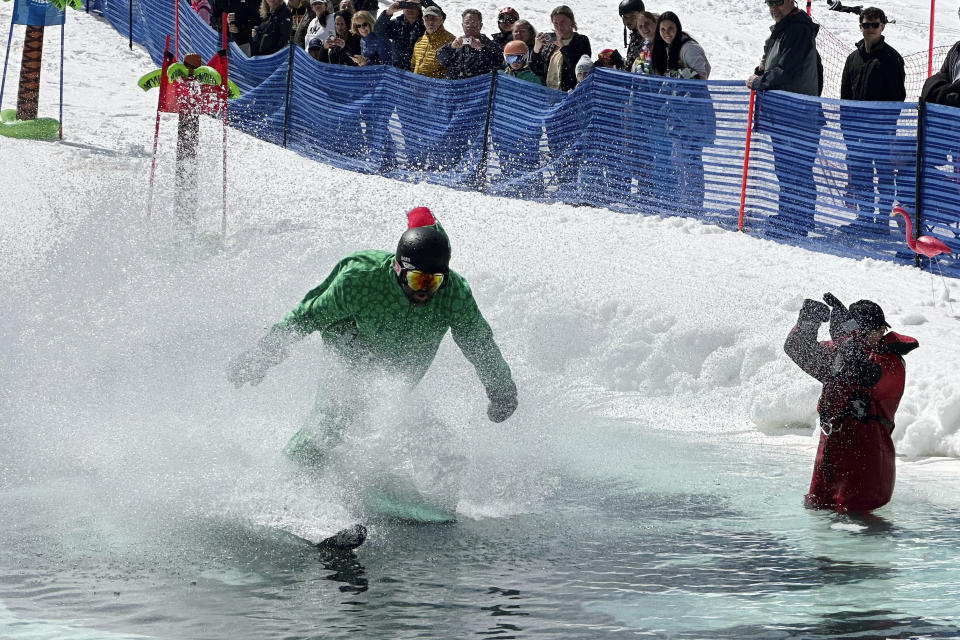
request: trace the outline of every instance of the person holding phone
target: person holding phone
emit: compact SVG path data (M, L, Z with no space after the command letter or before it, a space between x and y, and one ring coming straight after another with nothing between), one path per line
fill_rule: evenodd
M334 14L334 33L330 34L319 49L311 48L310 54L321 62L350 66L358 66L353 57L361 54L361 45L360 36L350 32L350 26L352 22L353 14L348 11L339 11Z
M530 66L533 71L545 78L545 86L564 91L568 91L576 86L577 82L575 70L578 62L585 54L589 58L592 54L589 38L576 32L577 26L573 12L567 5L561 5L551 11L551 21L554 27L554 32L542 32L537 35L530 60Z
M227 22L228 38L237 44L246 55L251 54L250 43L253 28L262 21L259 12L260 4L259 0L215 0L212 7L210 23L217 33L220 33L223 15L227 15Z
M437 6L433 0L406 0L393 3L377 17L374 30L377 35L389 39L392 47L393 66L403 70L410 70L413 51L415 45L425 32L425 26L422 17L422 8L429 6Z
M252 30L250 44L252 56L268 55L276 52L290 44L293 28L293 20L292 11L283 0L261 0L260 15L264 20Z
M479 10L470 8L462 12L462 26L464 34L436 51L436 61L447 68L447 77L451 79L462 79L486 74L503 67L503 52L499 45L481 32L482 26L482 16Z

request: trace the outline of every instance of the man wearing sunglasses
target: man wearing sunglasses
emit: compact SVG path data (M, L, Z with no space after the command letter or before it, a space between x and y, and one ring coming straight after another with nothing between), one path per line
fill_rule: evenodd
M819 133L824 121L819 103L791 101L789 108L775 102L771 107L761 93L757 105L757 130L770 134L774 160L774 168L779 184L778 212L770 220L770 235L781 235L785 229L791 234L804 235L813 227L816 193L813 168L819 144ZM756 92L778 90L818 97L822 89L822 67L816 47L816 38L819 28L808 15L797 8L795 0L764 0L775 23L765 43L762 62L746 80L746 86Z
M865 111L856 107L840 105L840 125L847 151L848 189L848 207L857 213L856 221L841 229L858 234L869 233L887 234L889 226L889 213L895 199L911 201L903 192L903 184L899 185L901 191L898 195L893 157L898 153L891 147L895 142L899 112ZM840 96L842 100L901 102L906 98L904 61L900 54L885 41L883 33L887 20L882 8L870 7L862 10L859 17L862 37L846 60L841 79Z
M342 369L335 388L319 390L310 422L293 437L285 451L291 458L309 464L322 464L330 449L339 442L341 432L356 419L361 419L372 377L379 372L396 378L412 388L425 376L447 331L475 369L489 399L487 414L491 421L499 423L509 418L517 407L517 390L510 370L494 340L492 330L480 312L465 279L449 268L450 243L443 229L427 207L417 207L408 213L408 228L400 238L396 253L378 250L357 251L340 260L330 274L252 348L233 359L228 368L228 380L238 388L247 382L255 386L263 380L269 368L285 360L288 347L317 331L325 343L339 355L342 362L328 364Z

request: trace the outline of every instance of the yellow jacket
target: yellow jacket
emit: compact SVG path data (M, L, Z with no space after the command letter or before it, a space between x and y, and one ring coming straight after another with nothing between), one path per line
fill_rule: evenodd
M411 60L410 70L416 73L435 78L447 78L446 68L437 62L435 56L437 49L453 41L456 37L442 27L432 35L426 33L415 43Z

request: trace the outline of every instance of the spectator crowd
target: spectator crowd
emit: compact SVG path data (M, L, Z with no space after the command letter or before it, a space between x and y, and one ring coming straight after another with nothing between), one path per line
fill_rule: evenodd
M550 28L540 31L511 6L498 10L495 28L485 27L482 12L471 7L461 12L457 27L435 0L398 0L383 9L373 0L282 0L214 0L193 0L193 8L216 29L225 14L230 38L249 56L269 55L294 44L319 62L349 66L388 65L432 78L464 79L494 72L561 91L571 91L599 66L647 76L706 81L712 69L705 49L682 25L682 17L673 11L649 12L642 0L621 0L618 10L623 26L624 52L604 48L594 57L589 37L579 32L574 12L564 4L550 11ZM797 129L818 131L826 124L819 101L803 101L792 110L764 109L764 92L775 90L810 96L822 95L823 69L816 42L819 26L792 0L764 0L773 21L759 63L744 83L760 97L755 129L770 135L774 168L780 188L776 214L769 220L774 228L803 235L812 225L817 192L813 174L818 145L797 141ZM908 186L888 154L873 153L870 146L878 134L895 135L897 115L875 119L866 132L852 106L840 107L840 126L848 158L847 207L857 215L849 228L857 233L885 232L889 225L888 214L894 200L909 201ZM671 95L699 99L678 118L650 125L651 181L666 181L682 196L676 205L696 211L703 207L704 187L702 151L715 140L715 116L704 83L674 83ZM869 7L859 11L860 40L843 67L840 95L844 101L904 101L906 97L904 59L883 37L888 20L881 8ZM954 45L940 71L926 82L920 100L960 107L960 45Z

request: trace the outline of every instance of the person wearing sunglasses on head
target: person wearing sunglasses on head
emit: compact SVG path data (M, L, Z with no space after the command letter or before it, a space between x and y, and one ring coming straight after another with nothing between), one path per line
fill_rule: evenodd
M819 104L803 102L789 108L778 106L767 107L768 102L760 92L757 105L756 130L770 134L773 149L774 169L779 185L778 211L769 218L770 228L766 231L771 235L806 235L814 224L814 211L817 192L813 174L813 169L819 144L819 132L825 122ZM822 64L816 46L816 39L819 28L806 13L798 9L795 0L764 0L775 23L764 45L762 62L746 80L746 87L758 92L777 90L819 97L822 90Z
M502 50L508 42L514 39L513 32L514 25L519 19L519 15L517 11L511 7L505 7L499 10L497 23L499 29L497 33L491 34L491 38Z
M896 197L896 178L893 160L894 150L889 147L896 136L899 113L879 112L866 113L861 109L840 104L840 125L847 151L847 167L849 178L847 190L848 206L858 214L856 220L841 230L862 233L887 234L889 227L889 213ZM874 6L861 10L859 18L862 38L856 45L857 49L847 57L842 74L840 92L841 100L903 102L906 98L904 61L901 55L886 42L883 33L887 20L884 11ZM877 145L885 145L886 149L880 150Z
M385 374L407 389L416 386L428 371L448 330L465 357L474 367L489 400L487 417L496 424L507 420L517 408L517 390L510 369L494 339L493 332L478 308L467 281L450 268L451 248L447 234L427 207L417 207L407 214L408 228L401 236L395 253L379 250L360 250L341 259L322 283L306 294L305 298L250 349L235 357L228 366L227 379L238 388L261 383L270 368L284 361L289 347L317 331L339 359L324 364L327 369L335 367L338 375L336 387L320 389L309 423L292 438L284 453L307 465L322 465L351 418L362 418L363 408L371 395L372 381Z

